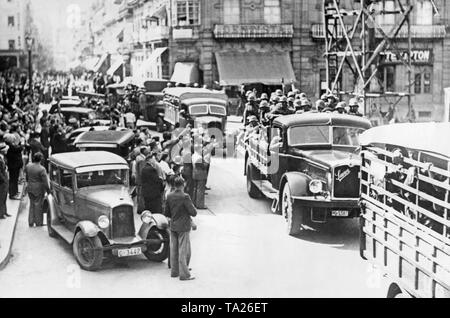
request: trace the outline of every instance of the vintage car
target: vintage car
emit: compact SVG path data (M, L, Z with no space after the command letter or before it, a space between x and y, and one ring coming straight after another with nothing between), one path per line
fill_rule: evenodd
M128 193L129 181L128 164L122 157L106 152L95 152L83 153L77 152L53 155L50 159L49 169L51 188L51 193L45 198L44 210L46 214L48 233L50 237L61 237L68 243L73 245L73 253L78 263L84 270L93 271L100 269L106 256L115 256L120 258L144 254L148 260L158 262L166 260L168 256L169 246L168 220L162 215L153 215L147 211L142 214L141 218L142 224L137 234L133 201Z
M264 196L273 200L272 211L283 215L287 222L288 234L297 235L315 223L326 223L329 219L340 218L359 218L359 183L360 161L358 153L359 142L358 138L360 134L371 127L369 120L354 116L322 113L305 114L282 116L274 120L271 126L249 134L245 148L245 173L247 177L247 190L252 199Z
M89 131L82 134L77 137L74 142L74 146L81 151L107 151L120 156L125 159L128 159L133 149L135 135L131 130L127 129L125 130L107 130Z
M92 125L101 125L103 126L110 125L111 120L102 115L98 113L94 110L90 108L80 107L65 107L58 110L60 111L56 110L56 112L50 112L51 115L56 114L62 115L66 124L70 124L69 123L70 118L75 118L81 123Z
M180 87L176 88L168 88L164 90L164 96L165 112L164 119L170 130L179 122L183 128L188 124L195 128L201 127L205 129L212 128L225 132L228 112L228 98L225 93L201 88L185 88Z
M52 114L57 112L61 109L66 108L72 108L83 107L83 103L80 99L74 98L68 98L66 99L62 99L59 103L55 103L50 106L49 113Z
M110 126L88 126L86 127L79 128L77 129L72 131L66 135L67 145L69 151L67 152L75 152L79 150L74 144L74 143L78 136L79 136L84 133L91 131L106 131L110 129ZM117 130L120 131L128 131L128 129L123 127L118 127Z
M373 128L361 135L362 156L361 177L361 234L360 253L362 258L368 261L377 268L373 273L379 273L380 288L388 298L408 298L412 297L437 298L450 298L450 199L450 143L443 136L450 135L450 123L428 123L414 124L406 123Z

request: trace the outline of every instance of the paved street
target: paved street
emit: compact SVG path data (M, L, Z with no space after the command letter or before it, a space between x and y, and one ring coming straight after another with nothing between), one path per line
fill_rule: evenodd
M102 271L93 273L79 270L70 247L61 240L48 238L46 227L29 229L26 220L28 205L21 211L10 263L0 274L0 297L217 297L384 297L381 289L370 288L369 267L358 255L358 229L356 220L342 224L332 224L322 229L320 233L312 233L301 239L288 236L285 232L283 217L270 214L270 201L250 199L246 193L242 159L216 159L211 170L210 192L207 198L208 211L202 211L197 219L198 231L192 234L193 253L192 266L196 281L184 282L171 278L166 263L160 264L149 263L144 257L137 257L122 263L108 261Z

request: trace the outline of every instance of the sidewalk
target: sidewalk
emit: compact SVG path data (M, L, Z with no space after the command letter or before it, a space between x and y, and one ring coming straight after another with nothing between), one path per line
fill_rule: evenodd
M12 217L0 220L0 271L4 268L8 262L14 238L14 235L19 212L20 212L20 207L23 200L10 200L8 196L7 205L7 211ZM23 190L22 184L19 188L21 194Z

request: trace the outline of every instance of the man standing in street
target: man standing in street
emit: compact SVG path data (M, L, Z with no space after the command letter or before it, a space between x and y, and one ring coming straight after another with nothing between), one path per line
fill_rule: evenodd
M28 184L27 188L30 201L29 216L28 220L29 224L29 227L33 227L35 224L37 228L43 226L43 205L45 194L50 192L49 182L46 170L41 164L45 156L39 152L34 154L32 158L32 163L28 164L25 169L26 179Z
M8 192L9 183L9 179L8 175L7 166L5 162L5 156L8 151L8 147L3 141L0 145L0 219L4 219L11 216L7 212L7 204L6 204Z
M9 174L9 193L10 199L15 200L21 200L18 187L20 172L23 166L22 152L23 148L21 143L21 139L19 133L19 128L17 124L13 124L10 129L10 133L4 137L9 147L9 149L6 155L7 162Z
M192 217L196 216L197 212L188 194L184 194L184 186L185 182L182 177L176 177L174 183L175 191L170 193L167 197L166 208L165 214L170 220L170 253L171 277L175 278L179 277L183 281L192 280L196 278L191 275L189 267L191 256L190 232L192 228Z
M194 153L192 157L193 165L193 170L194 192L194 203L197 209L206 209L205 202L205 195L207 179L207 166L203 154L203 147L200 143L194 146Z
M142 193L144 201L145 209L149 211L154 214L162 214L162 199L164 191L164 185L163 180L161 176L160 170L156 161L156 153L152 153L147 156L146 164L142 169L141 175L142 189Z

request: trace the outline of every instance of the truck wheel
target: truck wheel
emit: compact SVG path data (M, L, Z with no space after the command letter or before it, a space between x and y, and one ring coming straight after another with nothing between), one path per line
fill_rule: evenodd
M73 244L73 252L78 263L82 269L89 271L96 271L100 269L102 265L104 254L102 250L103 246L99 237L98 236L91 238L85 236L80 230L76 235Z
M165 128L165 126L164 122L162 118L158 117L156 120L156 124L157 132L164 132Z
M56 230L55 232L51 226L51 213L48 204L46 204L48 203L44 204L44 208L43 213L47 214L46 215L47 229L49 237L54 238L57 236Z
M158 244L147 244L147 251L143 253L149 261L158 262L162 262L169 257L170 237L168 231L158 229L155 227L149 230L147 237L148 240L161 240L162 242Z
M256 168L249 162L247 165L246 175L247 179L247 191L250 197L256 199L261 198L261 196L262 196L260 191L253 182Z
M287 223L287 228L288 234L292 236L299 235L303 230L302 226L304 214L304 209L292 198L291 191L289 186L290 185L286 183L283 189L281 201L281 210L284 217Z

